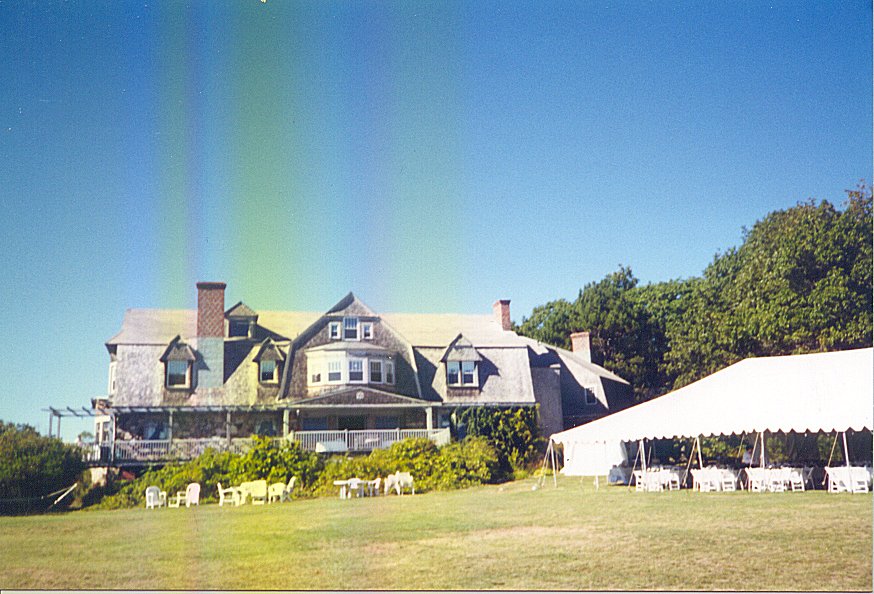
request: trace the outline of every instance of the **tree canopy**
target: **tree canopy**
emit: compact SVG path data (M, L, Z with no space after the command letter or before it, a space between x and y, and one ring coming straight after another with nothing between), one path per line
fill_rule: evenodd
M872 334L872 198L870 189L863 184L849 192L842 211L827 201L807 201L788 209L773 212L744 231L744 243L716 256L699 277L671 280L641 286L629 267L622 267L600 281L586 284L572 303L561 298L536 308L516 329L522 334L567 349L571 331L590 331L594 359L632 383L638 400L645 400L685 385L742 359L753 356L767 356L837 350L870 346Z

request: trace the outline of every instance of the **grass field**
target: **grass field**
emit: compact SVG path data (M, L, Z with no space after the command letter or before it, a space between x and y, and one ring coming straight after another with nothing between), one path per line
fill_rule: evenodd
M534 480L451 492L342 501L338 499L298 500L280 505L181 509L101 511L0 519L0 588L27 589L513 589L827 590L872 590L872 496L816 492L775 494L674 492L668 493L635 493L616 486L595 491L589 481L566 478L533 492Z

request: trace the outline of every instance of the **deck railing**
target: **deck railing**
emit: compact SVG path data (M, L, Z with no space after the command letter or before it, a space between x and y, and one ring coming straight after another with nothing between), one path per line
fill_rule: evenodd
M83 448L83 459L93 464L107 464L122 463L143 464L194 459L210 448L219 451L229 451L236 454L243 453L251 447L253 442L252 438L236 438L230 439L214 437L212 438L160 440L120 440L113 443L93 444ZM321 452L367 452L388 447L395 442L414 437L428 438L443 446L450 441L449 429L393 429L389 430L347 430L325 431L302 431L289 433L285 438L273 438L277 445L285 439L297 442L303 450Z

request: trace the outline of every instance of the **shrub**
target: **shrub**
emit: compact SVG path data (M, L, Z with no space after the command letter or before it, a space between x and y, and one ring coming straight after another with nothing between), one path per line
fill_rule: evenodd
M199 457L183 464L170 464L158 469L150 469L134 480L106 489L114 493L104 498L97 507L104 509L111 509L144 505L146 488L151 485L157 486L169 495L185 489L189 483L196 482L201 485L201 499L208 501L217 500L217 484L223 482L223 486L238 485L243 482L263 479L269 482L286 482L293 476L299 477L294 492L311 490L322 467L322 463L317 454L301 450L297 444L287 442L277 447L271 438L253 436L253 446L245 453L240 455L208 449Z
M42 436L31 426L0 422L0 501L0 513L24 513L32 511L45 511L55 499L46 495L70 486L78 481L85 467L78 448L63 444L60 439ZM70 503L66 499L62 505Z
M489 441L499 453L502 470L508 475L536 462L544 441L539 435L537 420L537 409L533 407L513 407L501 408L472 407L459 410L456 414L456 435L480 436Z
M334 495L337 491L333 481L356 477L369 480L378 477L384 477L397 471L410 472L414 477L417 492L463 488L479 484L496 482L503 476L500 470L499 454L488 441L480 437L471 437L459 442L453 443L438 449L430 440L423 438L408 439L394 444L388 449L374 451L364 457L333 457L326 464L315 492L320 495Z

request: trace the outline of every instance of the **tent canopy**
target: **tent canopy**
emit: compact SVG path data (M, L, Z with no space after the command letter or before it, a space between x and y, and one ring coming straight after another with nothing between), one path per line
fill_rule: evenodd
M581 426L550 436L555 443L598 443L762 432L825 432L872 429L874 411L874 348L847 351L746 359L666 395Z

